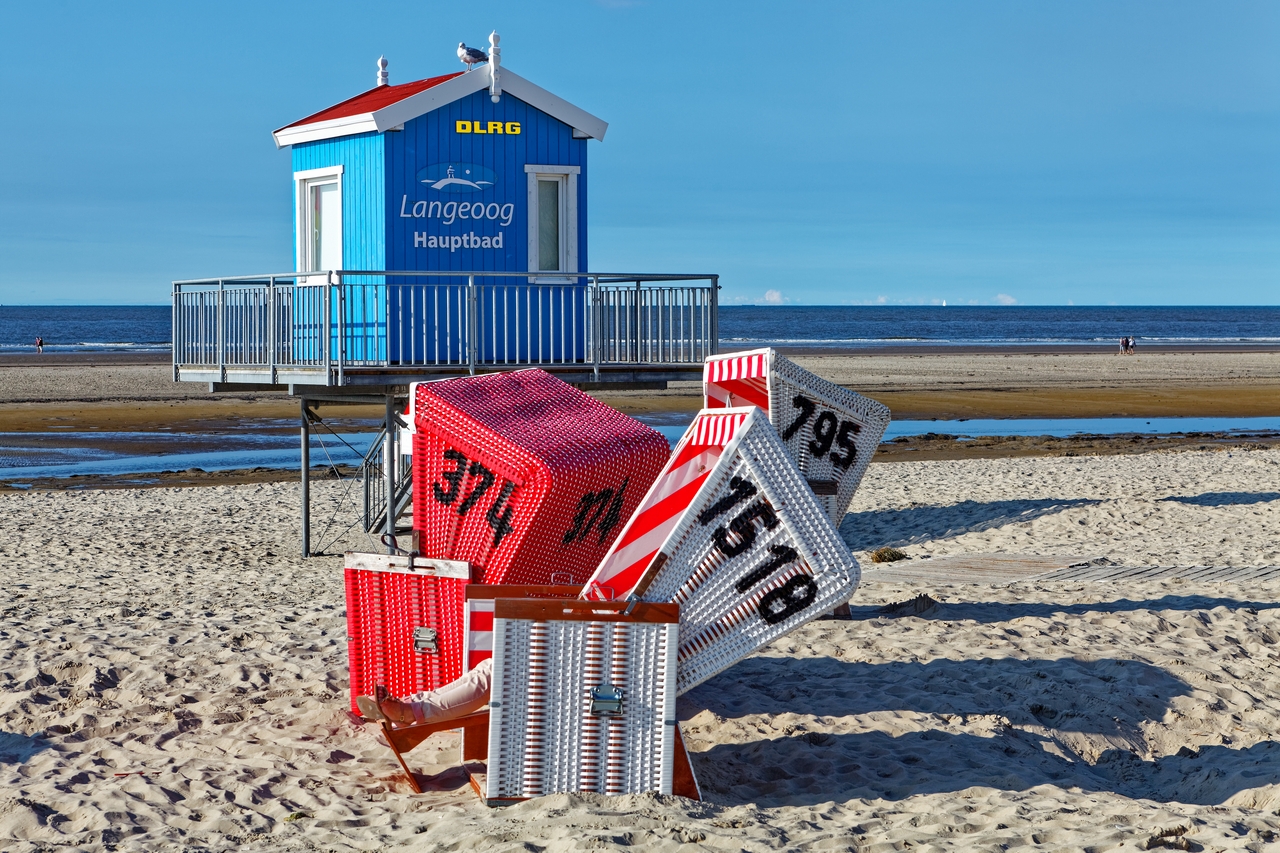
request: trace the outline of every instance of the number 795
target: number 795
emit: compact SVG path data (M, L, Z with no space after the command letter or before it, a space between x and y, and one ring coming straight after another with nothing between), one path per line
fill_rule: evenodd
M812 420L812 439L808 444L809 451L815 457L820 457L832 450L833 443L843 452L831 452L829 457L832 463L841 470L847 470L856 459L855 437L861 432L861 425L851 420L839 420L834 412L824 410L814 419L817 408L815 401L803 395L797 395L792 399L793 407L800 412L781 434L783 440L789 440Z

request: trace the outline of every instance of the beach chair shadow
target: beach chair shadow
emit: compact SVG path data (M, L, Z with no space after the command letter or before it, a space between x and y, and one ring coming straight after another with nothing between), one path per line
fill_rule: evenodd
M1280 602L1245 600L1222 597L1191 595L1167 595L1157 599L1119 599L1109 602L1081 603L1067 605L1029 602L984 602L936 603L925 612L911 615L935 621L972 621L985 624L1008 622L1025 617L1077 616L1092 613L1116 613L1211 610L1220 607L1235 610L1250 609L1256 611L1280 608ZM851 605L848 618L856 622L886 617L884 607L880 605Z
M747 743L720 744L692 757L707 800L724 805L752 804L757 807L807 806L858 799L900 800L917 795L956 793L976 786L1022 792L1039 785L1069 787L1159 802L1219 806L1228 802L1255 808L1274 808L1277 796L1270 787L1280 783L1280 744L1270 740L1240 749L1214 745L1146 761L1126 750L1108 750L1091 763L1068 759L1044 750L1044 739L1014 729L988 737L931 730L894 736L884 732L837 734L809 732ZM1250 803L1239 803L1240 793L1258 791Z
M1280 492L1209 492L1191 496L1172 496L1158 499L1162 502L1173 502L1206 507L1215 507L1264 503L1280 500Z
M1139 727L1145 721L1162 718L1174 697L1191 694L1191 687L1159 667L1139 661L1116 659L1081 660L1070 657L1055 659L994 658L917 662L857 663L828 657L780 658L752 656L682 697L688 708L706 709L727 720L757 715L806 715L816 717L839 717L885 711L968 717L999 714L1015 725L1051 725L1054 729L1117 738L1140 737ZM1118 700L1117 691L1129 691L1122 702Z
M1100 501L1088 499L1042 499L1038 500L1013 500L988 502L966 501L944 506L922 506L891 510L879 510L850 513L842 520L839 529L842 539L855 551L887 546L899 547L942 538L954 538L969 533L985 531L1016 523L1029 521L1076 507L1096 504Z
M1192 694L1190 686L1158 667L1132 660L1038 660L994 659L866 664L825 658L785 659L754 657L685 695L682 717L706 709L729 723L741 719L744 731L756 731L758 722L783 717L791 722L791 735L715 745L691 758L708 800L726 804L753 803L759 806L808 805L859 798L896 800L919 794L956 792L975 786L1024 791L1037 785L1071 786L1157 801L1220 805L1244 791L1259 790L1257 807L1274 808L1280 797L1266 787L1280 783L1280 745L1269 740L1243 748L1205 746L1147 760L1138 755L1145 745L1143 724L1164 718L1174 697ZM926 719L926 729L895 734L881 731L846 733L811 730L795 717L838 718L877 712L899 712Z
M23 764L39 752L49 748L49 744L43 736L37 735L28 735L0 730L0 764Z

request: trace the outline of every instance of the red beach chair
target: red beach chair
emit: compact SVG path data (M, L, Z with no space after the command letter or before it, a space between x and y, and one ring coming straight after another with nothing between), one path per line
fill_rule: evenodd
M602 558L669 455L669 447L663 435L541 370L534 369L418 384L414 410L417 427L413 439L414 525L424 555L470 563L485 583L548 584L554 572L580 585Z
M355 700L360 695L374 695L380 685L394 695L403 695L437 688L458 678L462 673L462 606L464 591L470 578L470 568L465 562L351 552L345 555L344 580L346 593L348 654L352 713L359 713Z

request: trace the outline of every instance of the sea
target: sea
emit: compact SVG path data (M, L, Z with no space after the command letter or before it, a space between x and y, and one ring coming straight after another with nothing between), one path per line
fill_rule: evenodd
M1167 345L1280 344L1280 306L1180 307L1030 306L794 306L734 307L720 308L720 344L729 348L762 346L852 349L891 346L942 346L1113 345L1126 335L1142 343Z
M0 355L9 354L33 353L35 338L43 337L45 353L90 352L109 352L170 353L172 340L171 309L169 305L112 306L21 306L0 305Z
M1128 335L1142 343L1167 345L1280 344L1280 306L1252 307L956 306L723 306L720 311L721 346L732 348L765 346L852 349L891 346L946 346L1109 345ZM168 352L171 341L170 309L168 305L116 306L5 306L0 306L0 354L33 352L36 336L44 338L46 352Z

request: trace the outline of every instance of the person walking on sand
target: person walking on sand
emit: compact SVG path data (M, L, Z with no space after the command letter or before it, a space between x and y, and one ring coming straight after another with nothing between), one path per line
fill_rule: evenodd
M1129 336L1128 341L1128 354L1135 354L1136 350L1136 340L1133 336Z
M1128 342L1127 337L1122 337L1119 341L1119 350L1117 354L1122 355L1127 354L1127 346Z
M42 354L44 344L42 336L37 336L35 340L35 346L38 354Z

